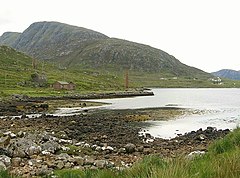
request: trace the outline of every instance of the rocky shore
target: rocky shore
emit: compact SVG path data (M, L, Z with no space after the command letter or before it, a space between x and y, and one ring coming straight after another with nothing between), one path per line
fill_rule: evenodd
M126 115L119 112L113 113L110 116L109 113L85 111L80 116L56 117L44 114L38 118L29 118L25 115L15 118L5 118L0 120L0 169L8 169L11 173L25 177L31 177L52 174L53 170L66 169L100 169L107 168L119 170L127 168L145 155L154 154L158 154L163 157L176 157L180 155L187 155L194 151L206 151L209 144L214 140L225 136L230 130L216 130L215 128L209 127L205 130L200 129L177 137L169 140L158 138L154 138L143 129L146 123L129 119Z
M87 105L88 101L81 102L81 100L98 99L119 98L131 97L142 96L150 96L154 95L153 92L140 89L142 90L126 91L114 92L96 93L84 94L80 94L61 96L57 96L35 97L30 97L26 95L12 95L11 99L7 100L9 101L0 102L0 116L11 115L28 114L37 113L41 113L45 111L49 111L49 109L54 109L49 107L51 107L51 103L58 103L57 107L64 107L62 102L75 103L75 102L79 104L78 106L85 107L91 106L93 104ZM77 106L72 106L68 105L68 107L75 107Z

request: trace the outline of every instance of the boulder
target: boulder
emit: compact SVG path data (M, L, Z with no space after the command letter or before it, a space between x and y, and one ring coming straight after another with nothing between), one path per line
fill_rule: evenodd
M26 153L30 153L29 151L30 147L35 147L39 146L35 143L34 143L32 139L24 138L17 138L19 139L15 139L15 141L9 145L8 150L11 156L14 157L19 157L23 158L27 156L31 156Z
M4 163L6 165L4 166L8 166L7 167L11 165L11 158L5 155L0 155L0 161Z
M7 170L7 168L5 164L1 161L0 162L0 171L5 170Z
M14 148L15 149L11 152L10 150L12 157L16 157L25 158L27 155L24 150L20 147L18 147Z
M205 154L205 151L194 151L190 153L187 155L187 158L191 160L199 156L201 156Z
M7 149L3 148L0 148L0 155L9 155L10 154Z
M30 147L25 150L27 151L25 151L28 156L37 155L39 155L40 154L42 150L40 146L30 146Z
M118 151L119 154L124 153L126 153L126 149L124 148L120 148Z
M10 140L11 140L10 136L4 136L6 137L1 137L0 140L0 147L5 148L10 144Z
M63 169L64 167L64 162L60 160L56 162L56 167L59 169Z
M21 165L20 164L22 161L23 160L19 157L15 157L17 158L12 158L11 162L13 163L11 164L13 167L17 167Z
M95 160L94 159L93 157L89 156L85 156L84 159L84 165L93 165Z
M106 160L96 160L94 164L97 168L102 169L106 167L108 163Z
M70 161L71 157L66 153L62 153L56 156L57 161L58 160L61 160L65 162L66 162Z
M53 141L47 141L47 142L41 145L42 150L45 151L49 152L54 154L55 152L61 149L61 147L57 142Z
M20 131L17 133L17 137L21 137L20 138L24 137L24 136L26 133L22 131Z
M51 174L52 170L47 168L49 167L47 165L43 165L40 169L36 170L36 176L43 176Z
M154 152L154 149L150 148L144 148L143 151L144 154L146 155L150 154Z
M79 156L77 156L72 159L74 159L74 163L75 163L80 166L83 166L84 164L84 158Z
M201 134L197 136L196 139L197 140L202 141L208 138L203 134Z
M138 153L139 152L143 152L144 150L144 146L140 146L138 147L137 148Z
M126 146L124 147L126 151L126 153L130 153L130 154L136 151L136 146L134 144L130 143L126 144L128 145L124 145Z

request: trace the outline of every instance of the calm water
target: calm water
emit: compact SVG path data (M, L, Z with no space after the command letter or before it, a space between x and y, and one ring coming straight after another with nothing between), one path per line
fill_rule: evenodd
M154 125L146 129L155 137L170 138L174 137L179 133L183 134L200 128L204 129L209 126L215 127L219 129L225 129L227 128L232 129L236 127L240 122L240 89L152 89L154 96L140 97L131 98L113 99L93 100L109 103L113 105L103 106L99 108L116 109L126 109L149 108L171 106L186 108L198 109L205 110L209 110L204 114L186 115L179 118L167 121L148 121Z

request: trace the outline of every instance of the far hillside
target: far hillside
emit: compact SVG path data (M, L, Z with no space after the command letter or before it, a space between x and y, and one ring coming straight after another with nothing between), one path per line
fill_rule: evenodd
M124 81L123 77L114 76L109 74L91 71L86 69L79 71L73 69L69 70L61 66L56 64L37 60L28 56L9 47L5 46L0 46L0 90L0 96L6 95L5 96L13 94L25 94L34 96L35 95L41 96L48 95L68 94L79 93L84 93L92 91L101 91L124 90ZM62 90L54 90L50 85L57 81L62 81L73 82L76 86L76 90L72 91Z
M240 80L240 71L233 70L229 69L223 69L216 72L211 73L215 76L219 77L226 78L234 80Z

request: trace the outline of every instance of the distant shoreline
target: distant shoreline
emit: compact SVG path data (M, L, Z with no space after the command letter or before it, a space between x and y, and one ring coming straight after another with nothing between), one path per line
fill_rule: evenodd
M84 94L80 94L65 96L55 96L37 97L29 97L23 100L26 101L33 101L50 100L55 100L72 99L85 99L83 100L91 99L103 99L120 98L132 97L141 96L153 96L154 94L153 92L149 91L125 91L121 92L117 92L101 93L96 93Z

